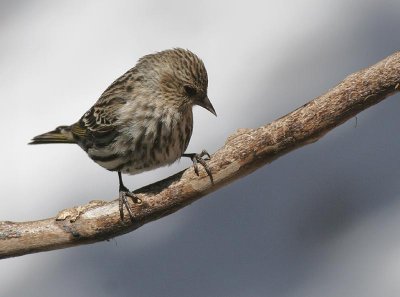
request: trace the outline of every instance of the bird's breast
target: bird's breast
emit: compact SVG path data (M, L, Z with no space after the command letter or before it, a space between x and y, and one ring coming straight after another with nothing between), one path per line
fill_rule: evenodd
M171 164L181 157L188 145L191 137L193 125L193 121L191 109L187 112L181 113L165 109L154 116L138 116L134 117L123 126L119 132L119 135L108 149L107 155L111 155L117 158L91 158L100 165L112 171L119 171L129 174L135 174Z

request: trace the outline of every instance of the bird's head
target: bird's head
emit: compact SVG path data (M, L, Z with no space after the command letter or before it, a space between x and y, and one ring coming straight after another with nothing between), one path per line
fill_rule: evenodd
M178 48L167 50L143 57L149 60L150 64L153 64L155 70L153 74L159 78L159 86L164 99L178 106L183 109L197 105L201 106L216 115L215 110L207 96L208 80L207 72L201 59L195 54L188 50Z

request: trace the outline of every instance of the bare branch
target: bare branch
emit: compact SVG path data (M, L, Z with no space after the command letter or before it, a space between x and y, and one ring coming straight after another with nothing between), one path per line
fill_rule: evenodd
M374 65L351 75L331 90L285 116L271 123L256 129L241 129L229 137L224 146L213 155L208 163L214 177L214 185L212 185L206 173L201 169L200 177L196 176L192 167L166 179L135 191L143 201L143 205L132 205L136 218L135 223L130 222L128 215L123 223L120 219L117 199L111 202L93 201L86 205L65 210L59 213L57 217L31 222L0 222L0 258L4 258L102 241L135 230L144 224L172 213L215 190L253 171L287 153L302 146L316 141L329 131L364 110L400 90L400 51Z

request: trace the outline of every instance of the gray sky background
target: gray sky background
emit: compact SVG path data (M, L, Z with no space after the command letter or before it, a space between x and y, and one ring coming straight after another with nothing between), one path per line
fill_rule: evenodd
M27 142L35 135L75 121L92 105L107 86L145 54L177 46L191 49L203 59L209 74L209 95L218 114L217 118L199 108L195 110L195 127L189 151L200 151L203 147L212 152L222 146L227 136L238 128L259 126L280 117L331 88L349 74L377 62L400 48L400 2L395 0L369 1L181 1L0 1L0 130L2 141L0 158L1 196L0 220L26 221L54 216L59 210L96 199L110 199L117 196L117 175L106 171L91 161L79 147L71 145L28 146ZM352 296L400 296L400 167L399 155L400 96L396 95L359 115L357 122L353 119L328 134L320 141L292 153L176 213L109 242L31 255L0 261L0 296L239 296L309 297ZM189 160L183 160L173 166L124 179L127 186L134 189L165 177L190 165Z

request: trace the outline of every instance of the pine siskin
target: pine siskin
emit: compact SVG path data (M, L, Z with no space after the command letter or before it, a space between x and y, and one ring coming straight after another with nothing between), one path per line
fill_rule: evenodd
M85 150L90 158L101 166L111 171L117 171L119 178L119 207L121 219L123 219L123 205L127 208L129 215L133 220L133 214L128 204L127 197L138 203L142 201L126 188L122 181L121 173L134 174L171 164L182 156L191 158L195 166L195 170L198 175L197 163L203 164L212 181L212 175L203 157L210 157L205 150L199 154L184 154L189 142L192 132L193 125L192 106L199 105L216 115L215 111L207 96L208 78L204 64L197 56L188 50L178 48L147 55L141 58L135 66L111 84L104 92L92 108L83 115L79 121L70 126L61 126L50 132L39 135L33 138L31 144L60 143L75 143Z

